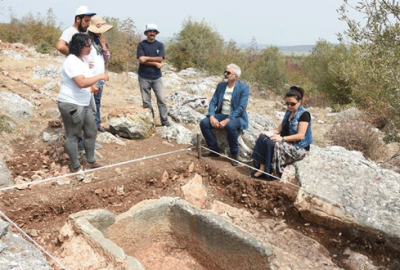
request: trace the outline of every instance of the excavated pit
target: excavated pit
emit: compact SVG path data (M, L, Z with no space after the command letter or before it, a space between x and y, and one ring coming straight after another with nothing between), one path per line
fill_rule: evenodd
M95 246L101 247L112 261L118 262L128 269L179 269L183 270L190 269L268 269L270 260L273 255L272 249L268 246L222 218L208 211L199 209L180 198L164 197L158 200L150 200L144 201L134 206L130 210L115 217L112 213L105 210L96 210L79 212L70 216L75 227L82 232L89 241Z

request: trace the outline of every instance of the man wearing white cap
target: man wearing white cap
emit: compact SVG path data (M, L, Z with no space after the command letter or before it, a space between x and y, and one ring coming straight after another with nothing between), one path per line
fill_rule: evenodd
M92 12L91 12L87 6L82 6L78 7L75 13L75 20L74 25L64 30L61 36L56 45L57 50L63 54L67 56L69 53L68 43L71 41L73 35L77 33L85 33L90 25L92 15L93 16L97 14Z
M109 47L106 39L103 34L108 31L114 26L107 24L107 22L100 17L92 17L90 27L89 25L88 31L89 35L92 39L92 44L91 42L92 49L88 57L89 61L93 62L94 66L92 70L94 76L95 75L105 73L105 62L109 60L110 56ZM101 124L100 112L101 102L102 93L104 88L104 81L93 86L94 94L94 98L96 106L96 112L95 119L98 131L105 132L104 128Z
M150 108L154 117L154 111L151 102L151 89L153 89L156 97L162 126L170 126L167 116L167 108L165 100L164 86L161 78L162 76L161 70L163 61L165 57L164 44L156 40L156 36L159 32L156 24L151 23L146 25L146 29L144 33L148 38L138 44L137 51L137 57L139 61L139 71L138 71L140 87L143 105L143 108Z

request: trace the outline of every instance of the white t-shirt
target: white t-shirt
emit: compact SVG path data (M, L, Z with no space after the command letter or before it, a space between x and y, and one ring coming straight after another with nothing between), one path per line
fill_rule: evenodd
M226 89L223 97L223 101L221 113L229 115L231 112L231 104L232 94L234 89L234 85L232 88L227 87L229 86L227 84Z
M63 31L61 37L60 36L59 40L64 40L68 45L72 39L73 35L79 33L79 31L75 28L72 26L68 28Z
M71 103L82 106L88 106L90 102L91 98L90 87L84 88L80 88L72 79L77 76L82 75L87 78L93 76L92 72L89 68L88 63L84 62L73 54L70 54L65 60L61 69L61 88L58 97L58 101L63 102Z
M97 52L96 48L92 45L91 47L91 51L87 58L88 58L89 61L93 61L94 67L90 70L93 72L93 76L100 74L105 73L105 64L104 57L101 53L100 56ZM93 40L92 43L94 42Z

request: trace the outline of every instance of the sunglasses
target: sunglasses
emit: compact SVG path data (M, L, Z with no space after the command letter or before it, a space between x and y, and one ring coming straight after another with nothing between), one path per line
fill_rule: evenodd
M229 75L233 74L235 73L231 73L231 72L226 70L225 72L224 70L224 74Z
M285 105L288 106L294 107L298 102L294 103L296 102L286 102Z

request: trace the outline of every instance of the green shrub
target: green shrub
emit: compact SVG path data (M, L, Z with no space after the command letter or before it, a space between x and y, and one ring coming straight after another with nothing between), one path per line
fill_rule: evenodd
M304 65L307 76L313 82L315 89L309 89L313 92L324 94L334 103L343 104L347 104L352 102L352 89L349 77L345 72L346 67L351 61L351 51L343 44L333 45L325 41L319 41L313 49L311 54L304 60Z
M113 25L112 29L104 34L109 44L111 57L109 61L106 64L107 70L115 72L129 72L136 71L138 67L138 62L136 58L137 46L140 41L140 37L137 33L133 20L129 18L124 20L121 20L116 18L112 18L104 17L108 24Z
M182 30L175 36L173 40L167 43L166 53L169 60L178 70L194 67L201 70L207 71L212 74L220 74L228 63L224 57L224 41L221 35L213 29L210 25L203 21L201 22L196 22L190 18L185 20L184 19Z
M36 46L37 51L43 53L48 53L55 49L55 45L61 34L61 30L55 26L54 15L51 8L44 17L39 15L35 17L30 13L20 19L18 19L12 16L10 22L11 23L4 23L0 24L0 40L7 42L14 43L18 42L30 45Z
M285 60L283 56L280 52L278 48L279 47L271 46L261 52L258 59L254 62L254 66L251 70L254 74L254 82L262 86L275 92L275 93L279 93L284 91L283 87L286 81L285 76Z

